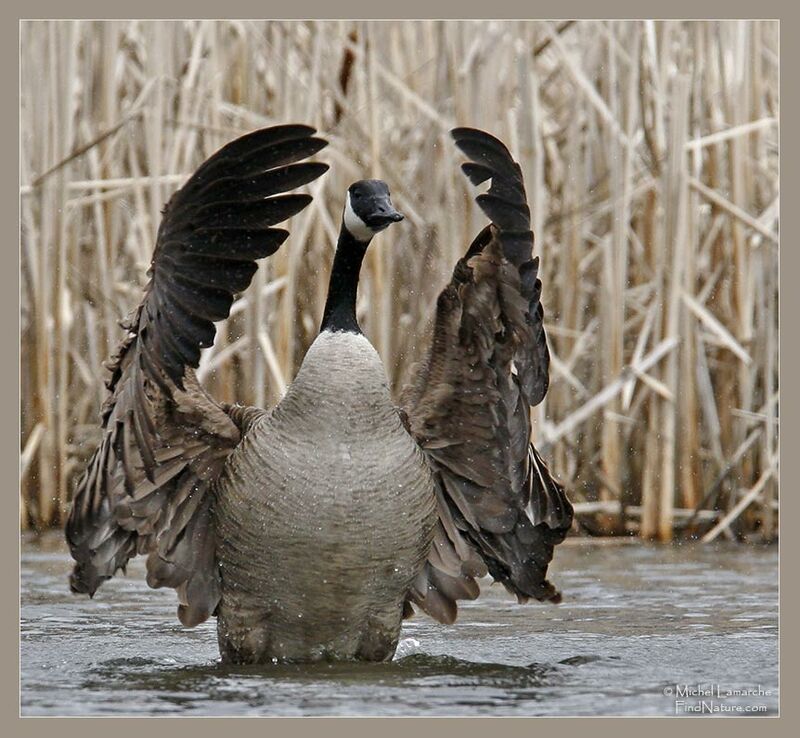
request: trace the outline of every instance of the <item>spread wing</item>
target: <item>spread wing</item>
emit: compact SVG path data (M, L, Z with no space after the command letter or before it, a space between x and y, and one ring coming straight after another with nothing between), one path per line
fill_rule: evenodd
M412 434L425 452L438 482L438 524L429 561L410 592L409 599L441 622L452 622L457 614L456 600L477 598L479 590L475 577L489 573L522 601L532 598L557 601L561 595L545 577L555 546L563 540L572 523L572 508L560 484L553 478L530 441L530 407L539 403L547 391L549 356L543 322L537 259L532 258L533 237L521 169L502 142L484 132L460 127L452 131L456 144L470 160L461 167L474 185L492 180L488 192L477 197L478 204L492 222L477 235L438 298L430 348L400 400Z
M312 181L328 169L324 163L301 162L327 145L324 140L313 137L314 129L298 124L261 129L231 142L207 160L169 202L164 211L143 301L123 326L129 332L109 364L108 395L101 414L103 438L79 481L65 533L75 564L70 580L72 591L91 595L135 554L147 554L147 583L153 587L169 586L179 590L179 619L186 625L196 625L214 612L220 595L209 490L253 414L221 406L203 391L195 376L202 348L213 345L216 322L227 317L235 294L247 288L257 268L256 261L276 251L289 232L272 227L302 210L312 199L306 194L280 194Z

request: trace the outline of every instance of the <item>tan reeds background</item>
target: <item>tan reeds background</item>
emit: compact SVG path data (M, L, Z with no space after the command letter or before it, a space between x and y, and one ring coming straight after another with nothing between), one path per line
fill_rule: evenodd
M570 492L583 530L664 538L684 534L772 539L777 535L778 399L778 180L779 55L777 22L140 22L24 22L21 29L22 395L21 526L44 526L62 521L75 479L94 447L104 376L101 364L123 334L117 323L139 300L163 203L208 154L243 132L274 123L307 121L332 142L322 155L332 170L311 187L315 203L289 225L293 236L262 268L203 358L199 374L217 398L267 405L275 402L294 373L319 324L345 187L363 175L385 178L407 220L376 241L365 265L360 296L361 324L380 352L396 388L416 355L436 295L481 222L447 133L454 124L484 127L505 140L524 166L534 218L552 360L550 393L535 413L537 442Z

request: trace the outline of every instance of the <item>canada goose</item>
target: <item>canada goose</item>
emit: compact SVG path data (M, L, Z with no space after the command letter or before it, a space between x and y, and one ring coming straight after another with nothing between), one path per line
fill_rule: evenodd
M545 574L555 548L571 526L572 506L530 443L530 407L540 402L547 391L549 359L522 172L502 142L484 132L463 127L451 131L456 144L470 161L461 166L473 184L492 183L476 200L491 222L476 237L437 300L429 349L397 405L391 399L381 359L358 327L355 308L360 265L374 234L403 218L394 208L385 182L359 181L348 189L321 329L284 397L272 411L217 403L203 391L195 375L201 350L214 342L214 322L227 317L234 294L247 288L261 258L274 252L289 234L274 226L307 206L310 196L284 193L319 177L328 166L303 161L327 144L307 126L291 125L262 129L229 143L205 162L165 207L143 301L123 325L129 332L110 363L109 394L102 411L103 438L78 485L65 533L76 563L70 579L72 591L91 595L133 556L147 553L147 584L175 588L179 596L178 618L189 627L216 615L222 660L240 663L345 659L388 660L396 649L402 620L417 606L444 624L456 620L456 601L479 596L478 578L489 573L519 599L560 600Z

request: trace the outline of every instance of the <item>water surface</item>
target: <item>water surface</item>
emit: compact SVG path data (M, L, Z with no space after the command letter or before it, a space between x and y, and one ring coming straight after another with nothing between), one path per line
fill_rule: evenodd
M778 713L778 633L777 552L775 547L603 545L570 540L558 549L551 576L565 595L562 605L517 605L500 585L485 586L479 601L462 604L458 624L442 627L421 614L406 622L397 656L391 664L235 667L219 665L214 620L193 629L183 628L176 619L173 590L151 590L145 585L143 561L133 560L127 574L105 584L93 599L71 595L66 584L70 561L58 535L23 539L21 579L21 710L23 715L652 715L687 714L689 708L716 710L755 709L759 715ZM713 695L685 695L699 686Z

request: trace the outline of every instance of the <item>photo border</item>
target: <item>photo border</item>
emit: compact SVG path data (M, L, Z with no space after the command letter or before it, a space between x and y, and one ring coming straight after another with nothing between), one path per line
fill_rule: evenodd
M588 725L580 718L421 718L411 725L403 718L320 718L271 718L267 726L246 718L184 718L193 721L189 727L163 723L176 718L19 718L19 498L10 489L19 488L19 342L16 352L6 351L0 360L2 386L17 410L4 413L2 428L2 466L14 480L3 499L5 524L10 528L1 539L3 558L2 583L7 594L3 606L1 707L7 736L49 735L57 730L68 738L87 738L94 735L139 736L143 730L155 733L189 730L198 738L233 729L237 735L263 735L263 731L290 730L299 734L340 736L371 735L378 731L387 738L427 729L453 737L484 736L487 730L499 729L507 736L530 736L541 731L608 730L621 738L641 732L640 720L659 720L645 730L672 735L679 726L654 718L603 718L603 722ZM447 18L525 18L535 14L539 18L596 18L601 10L604 17L629 18L663 17L667 9L674 18L749 18L755 10L761 18L781 18L782 67L795 70L798 53L793 31L798 30L797 12L777 2L746 3L740 0L723 3L670 2L667 7L630 2L538 2L534 4L520 0L490 5L472 0L437 5L411 0L383 7L374 2L347 0L334 4L320 0L260 3L237 0L223 4L200 0L183 9L148 0L117 8L98 0L83 0L65 5L52 0L4 5L1 28L3 36L1 73L4 89L19 103L19 20L28 18L78 18L144 18L217 17L225 9L227 17L332 18L381 18L381 10L388 12L386 19ZM0 319L7 335L19 334L19 183L9 175L3 186L9 188L0 202L11 234L8 259L14 262L0 271ZM781 105L781 128L791 133L781 139L782 183L783 192L797 192L796 143L793 133L798 115L796 95L788 96L783 85ZM796 710L791 696L797 681L798 663L792 656L781 659L780 686L782 695L781 718L769 720L755 729L768 733L786 730ZM2 112L6 169L15 161L19 172L19 108L10 104ZM796 437L798 389L791 384L782 388L782 437ZM792 566L780 568L780 613L789 624L797 622L798 592L786 586ZM754 727L750 722L718 722L681 726L680 731L702 730L705 736L723 732L728 736L752 734ZM792 377L800 356L800 341L781 341L782 376ZM780 290L780 317L800 314L800 290ZM800 271L796 248L781 252L781 286ZM781 522L795 520L796 496L792 491L781 497ZM796 653L798 634L790 628L780 634L783 655ZM781 558L793 563L798 541L791 535L781 542ZM796 215L793 207L782 213L781 230L794 234ZM792 479L798 474L796 456L789 454L785 478ZM502 725L487 725L486 720L503 720ZM223 727L216 720L234 721ZM398 18L400 9L408 18ZM57 726L47 722L61 720Z

